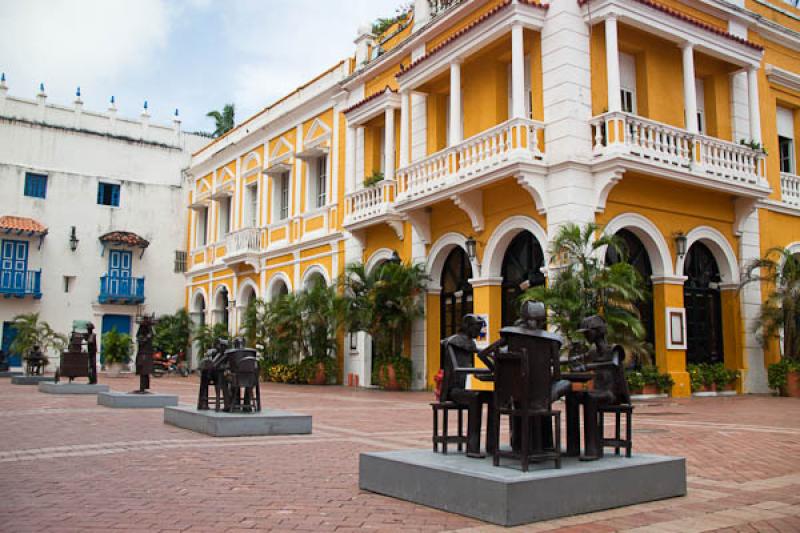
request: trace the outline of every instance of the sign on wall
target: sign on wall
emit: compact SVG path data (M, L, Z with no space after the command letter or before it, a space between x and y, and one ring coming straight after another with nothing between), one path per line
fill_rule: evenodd
M686 313L685 308L674 308L668 307L666 310L666 331L667 337L666 341L667 349L674 350L683 350L687 349L686 327Z

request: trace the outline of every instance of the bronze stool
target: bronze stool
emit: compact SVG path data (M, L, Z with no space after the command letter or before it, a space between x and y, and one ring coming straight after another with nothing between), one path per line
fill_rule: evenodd
M433 416L433 435L432 439L434 452L438 454L438 446L442 443L442 454L448 454L447 448L449 443L455 443L459 452L463 451L463 448L467 441L467 437L463 434L463 414L467 407L466 405L450 401L430 403L432 408ZM449 427L448 413L454 409L457 413L457 436L448 435ZM439 431L439 412L442 411L442 431L440 435Z
M625 456L631 458L632 442L632 428L631 421L632 417L633 405L629 404L621 404L619 405L604 405L598 407L598 424L600 436L600 455L602 456L605 447L615 447L615 455L620 456L620 448L625 448ZM614 413L615 417L615 434L614 438L606 438L604 428L604 413ZM625 439L621 438L621 415L625 414Z

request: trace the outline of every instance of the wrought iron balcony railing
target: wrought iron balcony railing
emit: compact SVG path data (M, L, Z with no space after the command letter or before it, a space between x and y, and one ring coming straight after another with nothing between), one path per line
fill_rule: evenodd
M115 276L105 275L101 277L99 301L102 304L138 304L143 303L145 298L144 293L145 281L144 277L138 278L126 276Z
M12 297L22 298L26 296L31 296L36 299L41 298L41 270L0 270L0 294L7 298Z

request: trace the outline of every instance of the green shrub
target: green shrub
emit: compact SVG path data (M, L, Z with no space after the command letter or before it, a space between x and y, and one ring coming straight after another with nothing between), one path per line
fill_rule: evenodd
M335 358L327 356L314 356L303 359L298 365L298 377L300 382L308 382L314 379L317 373L318 365L322 364L324 367L326 382L330 382L332 377L334 380L338 374L338 364Z
M102 335L102 349L103 359L105 364L112 364L116 363L127 364L131 361L132 341L131 336L127 334L119 333L115 327L111 330Z
M293 364L287 364L277 363L269 367L268 372L269 381L281 383L299 383L299 373L298 371L299 365Z
M641 391L645 384L645 381L642 373L638 371L630 371L626 373L626 380L630 391Z
M735 381L739 374L737 370L728 369L722 363L718 363L713 365L710 370L713 382L716 385L717 389L724 389Z
M789 372L793 372L800 371L800 364L787 358L782 358L779 362L769 365L768 370L768 383L770 388L779 392L787 384L787 376Z

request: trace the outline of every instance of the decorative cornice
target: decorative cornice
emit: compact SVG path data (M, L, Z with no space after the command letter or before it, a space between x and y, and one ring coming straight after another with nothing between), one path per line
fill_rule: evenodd
M769 82L786 88L796 92L800 92L800 74L795 73L775 66L771 64L765 64L765 72Z

